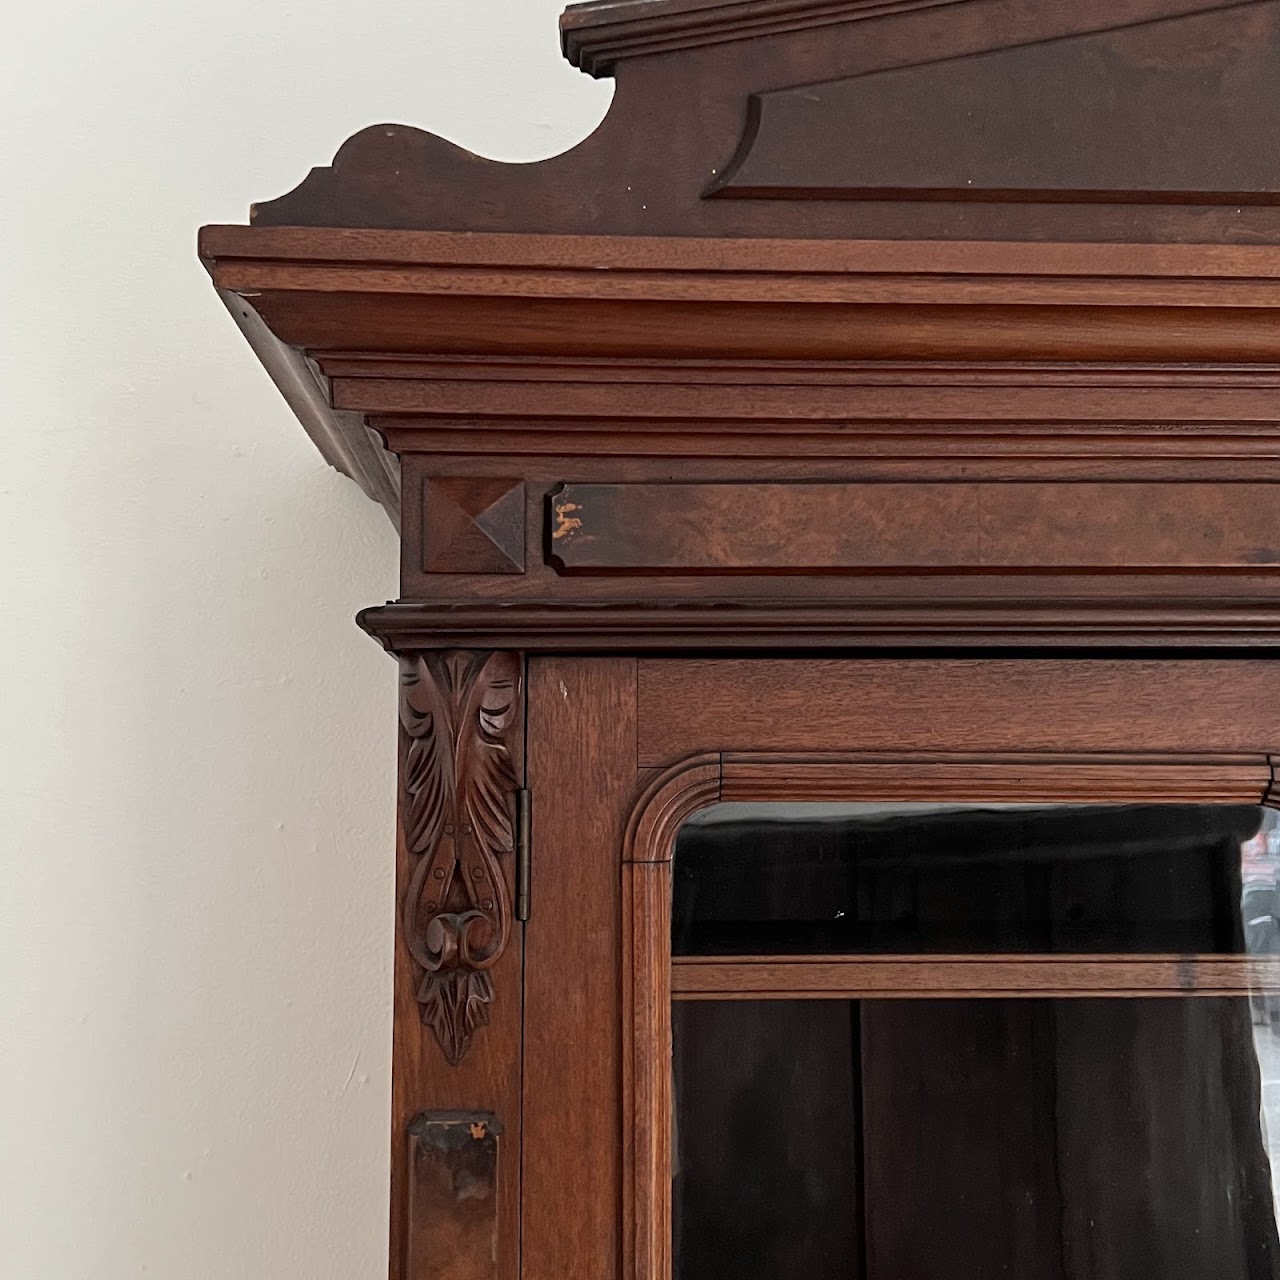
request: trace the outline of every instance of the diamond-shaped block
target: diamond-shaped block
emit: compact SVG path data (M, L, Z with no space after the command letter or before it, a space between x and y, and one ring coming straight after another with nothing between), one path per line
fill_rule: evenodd
M424 484L423 529L423 569L435 573L491 573L522 574L525 570L525 487L523 481L488 477L427 477Z

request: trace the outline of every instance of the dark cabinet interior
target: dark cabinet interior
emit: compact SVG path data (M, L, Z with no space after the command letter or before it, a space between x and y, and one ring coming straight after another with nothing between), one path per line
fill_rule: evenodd
M873 952L1230 953L1246 949L1241 910L1241 846L1260 831L1265 815L1256 807L1157 805L929 809L924 806L846 806L846 816L813 818L803 804L778 813L737 818L727 805L682 828L674 866L673 945L674 954Z
M1140 1275L1172 1280L1263 1280L1280 1274L1270 1168L1259 1124L1261 1084L1252 1044L1248 998L1199 1000L737 1001L680 1003L675 1008L675 1275L680 1280L949 1280L958 1275L980 1280L1123 1280Z
M1037 998L678 1000L673 1007L675 1118L673 1194L676 1280L992 1280L1012 1276L1025 1280L1260 1280L1280 1273L1255 1020L1266 1064L1277 1060L1266 1002L1189 993L1183 998ZM1262 811L1245 807L1173 805L897 812L827 817L713 819L686 825L675 849L675 952L896 950L1103 953L1244 951L1242 847L1261 837Z

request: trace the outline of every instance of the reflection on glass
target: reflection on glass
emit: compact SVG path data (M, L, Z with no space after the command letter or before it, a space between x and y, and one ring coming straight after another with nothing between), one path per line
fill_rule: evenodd
M675 851L674 954L862 952L1230 952L1244 950L1239 897L1241 844L1258 832L1263 809L1229 806L1083 806L937 809L926 806L849 805L827 816L809 816L812 806L720 806L682 828ZM755 816L749 811L785 809L796 817Z
M770 970L771 998L732 998L731 990L676 1001L673 1010L676 1115L673 1199L677 1280L1280 1280L1273 1169L1280 1141L1280 1002L1275 986L1254 987L1250 958L1280 955L1277 897L1280 833L1269 810L1223 806L956 808L848 805L829 813L798 805L712 809L682 831L676 853L674 939L676 972ZM875 999L851 989L826 999L797 998L785 988L813 955L860 982L867 966L910 955L988 958L1007 971L1044 953L1082 973L1102 954L1134 977L1125 998L987 998L959 989L947 998ZM1145 994L1153 957L1186 957L1185 984ZM1215 957L1240 979L1205 995L1192 957Z

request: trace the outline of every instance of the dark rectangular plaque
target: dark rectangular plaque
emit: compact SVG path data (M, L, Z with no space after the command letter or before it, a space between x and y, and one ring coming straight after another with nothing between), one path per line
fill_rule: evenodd
M497 1182L500 1124L491 1113L442 1112L421 1114L409 1127L410 1157L406 1280L498 1280L498 1213Z

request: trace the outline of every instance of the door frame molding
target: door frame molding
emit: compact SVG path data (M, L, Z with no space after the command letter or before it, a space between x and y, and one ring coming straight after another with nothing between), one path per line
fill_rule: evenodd
M623 1274L627 1280L672 1280L671 1166L672 1056L672 865L679 828L696 812L720 802L891 802L1024 803L1033 798L1048 803L1236 803L1276 807L1273 759L1267 752L1199 754L1168 752L1097 753L1028 751L993 754L935 752L767 753L698 753L657 773L643 790L630 815L622 848L623 1172Z

